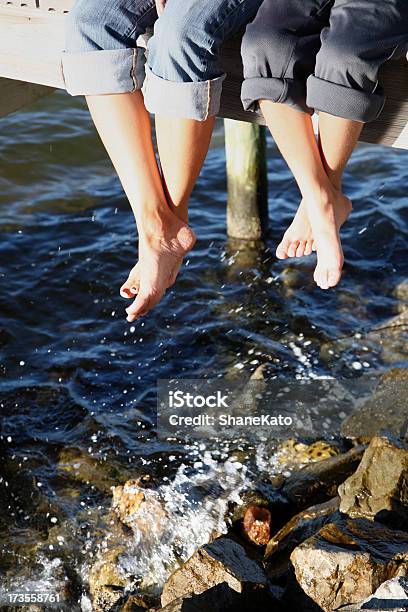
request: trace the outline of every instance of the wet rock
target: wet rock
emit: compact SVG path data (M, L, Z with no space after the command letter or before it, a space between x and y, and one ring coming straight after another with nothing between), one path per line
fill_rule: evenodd
M105 612L111 609L123 596L125 588L130 586L129 580L120 570L119 556L126 551L124 544L122 547L118 546L110 550L108 550L100 554L95 564L91 567L89 575L89 588L93 603L93 612Z
M342 424L342 435L351 438L357 438L362 441L368 441L375 436L388 433L401 438L408 437L408 412L407 408L408 386L408 369L392 369L381 377L380 381L372 396L355 412L348 417Z
M245 595L249 592L266 586L267 581L264 571L258 563L249 557L243 546L237 542L227 537L221 537L197 550L185 563L170 576L164 586L161 601L163 607L180 598L184 598L191 595L198 595L221 584L226 583L230 590Z
M373 519L403 528L408 528L408 446L398 442L392 442L385 438L373 438L363 457L361 462L355 473L351 476L339 487L340 503L340 511L352 517L362 517Z
M271 515L268 509L257 506L249 506L245 513L243 521L243 531L246 538L251 542L257 545L266 545L268 542L270 537Z
M223 583L211 588L198 595L190 595L184 598L180 598L160 609L160 612L248 612L252 611L261 612L280 612L281 608L266 589L262 589L246 594L242 594L238 593L229 587L226 583Z
M97 460L81 449L72 447L64 448L60 453L58 464L58 470L74 480L94 487L98 490L109 495L113 486L117 485L118 482L124 481L129 477L127 472L115 466L105 462Z
M334 610L341 606L359 603L372 595L381 584L387 580L408 574L408 536L405 532L389 529L381 524L363 519L353 519L341 517L323 526L318 533L307 540L296 548L291 555L297 581L307 596L326 612Z
M113 487L113 496L112 507L121 522L142 534L146 535L154 533L158 535L164 531L166 527L167 515L154 490L147 488L149 481L145 476L136 480L129 480L122 486Z
M290 466L309 463L323 460L333 456L337 456L340 452L339 446L323 441L317 441L309 445L299 442L294 439L288 439L279 445L277 452L277 458L280 463Z
M338 510L339 504L339 498L337 497L327 502L313 506L297 514L276 533L268 542L265 552L265 558L271 561L273 556L284 554L288 558L294 548L317 532L324 524L328 522L333 514Z
M365 448L364 446L358 446L343 454L304 466L287 479L280 490L283 496L290 502L300 511L305 509L312 504L322 503L337 496L337 488L341 484L357 469L363 455Z
M142 597L134 595L131 595L127 600L124 605L120 607L120 612L142 612L148 609L148 604L144 601Z

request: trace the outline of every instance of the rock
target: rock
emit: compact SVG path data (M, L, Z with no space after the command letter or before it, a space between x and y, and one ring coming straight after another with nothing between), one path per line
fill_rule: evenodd
M113 496L112 507L120 521L131 528L140 535L147 535L152 533L159 535L165 530L167 518L167 515L155 491L145 487L149 484L149 480L145 477L135 480L129 480L122 486L113 487Z
M123 596L125 588L129 586L129 580L121 573L118 561L118 557L125 552L125 546L121 547L117 547L100 554L95 564L91 567L89 575L89 588L93 603L93 608L94 612L104 612L110 610Z
M296 578L306 595L326 612L330 612L341 606L358 603L372 595L383 581L408 574L408 536L405 532L389 529L381 524L364 519L353 519L341 517L322 527L319 532L295 548L290 557L294 567Z
M362 441L369 441L372 437L388 433L401 438L408 437L408 412L407 408L408 386L408 369L395 369L391 370L381 377L380 381L372 396L356 411L347 418L342 425L342 435L351 438L357 438Z
M364 601L360 606L361 610L408 610L408 579L405 577L399 577L387 581L380 585L373 595Z
M243 531L246 538L251 542L260 546L265 545L268 543L270 536L271 514L268 509L257 506L249 506L245 513L243 521Z
M103 461L99 461L91 456L86 452L78 448L71 447L63 449L60 453L58 464L58 470L76 481L87 484L94 487L103 493L110 494L113 486L119 482L127 479L127 472Z
M339 502L339 498L337 497L327 502L313 506L299 513L290 519L268 542L265 552L265 558L270 560L272 556L282 553L289 556L296 546L317 532L323 525L329 521L334 512L338 511Z
M299 511L306 509L308 506L322 503L337 496L337 488L341 484L355 471L359 464L363 455L365 448L364 446L358 446L343 454L339 455L307 465L300 469L287 479L280 490L281 494Z
M140 597L135 595L131 595L120 609L120 612L142 612L148 609L147 603Z
M259 612L280 612L283 610L266 589L263 589L246 594L240 594L229 587L226 583L223 583L211 588L198 595L190 595L185 598L180 598L160 609L160 612L250 612L254 611Z
M221 537L197 550L185 563L170 576L164 586L161 601L163 607L176 600L193 594L198 595L223 583L237 593L245 594L250 591L264 587L267 581L264 571L258 563L250 558L242 545L227 537Z
M351 476L339 487L340 503L340 511L352 517L364 517L371 520L375 519L402 528L408 529L408 452L407 445L382 438L373 438L363 457L361 462L355 473Z
M309 445L299 442L294 439L288 439L279 445L277 451L277 458L280 463L291 466L294 465L304 464L323 460L333 456L337 456L340 452L340 449L336 446L323 441L317 441Z

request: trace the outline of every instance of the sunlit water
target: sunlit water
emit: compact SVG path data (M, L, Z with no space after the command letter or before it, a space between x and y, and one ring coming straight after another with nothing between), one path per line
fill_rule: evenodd
M313 256L302 261L278 262L272 253L298 202L298 194L289 173L270 140L268 144L271 233L263 245L248 251L227 240L225 228L225 162L222 122L217 127L208 158L191 201L191 223L198 236L197 247L185 263L176 285L150 316L131 326L125 321L124 302L117 292L137 256L133 216L82 103L57 93L28 110L0 120L0 234L1 461L0 472L1 586L9 590L31 587L68 592L68 609L89 609L86 588L87 570L96 546L99 522L110 502L110 486L147 472L159 479L155 494L171 515L166 538L139 542L126 561L129 570L157 590L177 557L185 558L215 531L223 532L225 507L262 470L274 470L269 454L245 441L181 443L159 441L155 434L155 386L157 378L248 377L260 364L268 363L268 374L286 380L374 378L391 366L407 366L407 351L403 334L384 337L372 331L387 324L402 309L398 288L407 276L408 200L408 153L361 145L350 163L344 186L354 205L354 212L344 231L345 275L337 291L322 292L312 284ZM325 409L326 431L333 433L333 416ZM88 457L85 474L77 466Z

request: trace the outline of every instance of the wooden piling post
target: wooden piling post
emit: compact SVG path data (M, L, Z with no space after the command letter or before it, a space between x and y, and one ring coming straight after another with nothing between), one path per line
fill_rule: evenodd
M259 125L228 119L224 119L227 172L228 199L227 210L227 232L230 237L242 239L255 240L261 239L267 229L268 219L267 175L266 160L266 141L265 128Z

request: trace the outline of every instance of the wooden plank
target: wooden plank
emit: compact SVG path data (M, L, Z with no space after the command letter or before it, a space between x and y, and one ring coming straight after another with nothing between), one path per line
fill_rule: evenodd
M58 88L64 88L64 84L60 61L64 38L64 13L74 4L72 0L0 0L0 76ZM384 111L379 119L365 127L362 137L363 141L408 148L408 66L406 60L401 60L387 63L383 68L381 76L387 95L387 101ZM223 68L228 75L224 85L220 114L222 117L264 124L262 115L244 112L240 100L240 90L242 79L242 65L240 53L240 37L236 36L223 46L222 57ZM21 9L22 3L30 5Z
M54 89L40 85L8 79L0 78L0 117L5 116L35 102L42 97L51 93L55 90Z
M54 11L61 13L68 13L70 9L71 9L73 5L75 0L37 0L40 9L53 12Z
M10 6L0 6L0 76L58 88L64 88L64 84L60 60L64 37L64 17L63 13L43 11L36 9L23 9Z

